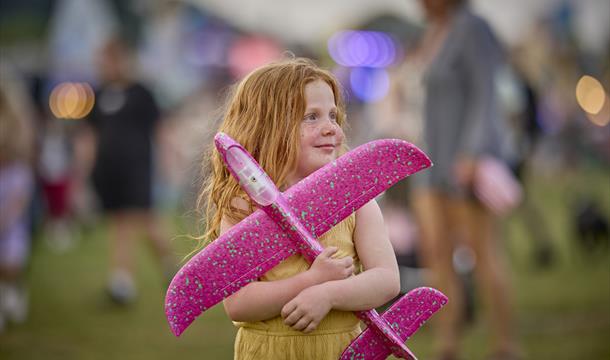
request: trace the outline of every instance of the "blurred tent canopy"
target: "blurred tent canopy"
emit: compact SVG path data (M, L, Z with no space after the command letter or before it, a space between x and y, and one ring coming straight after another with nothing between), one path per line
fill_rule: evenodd
M285 0L281 1L269 0L244 1L234 0L188 0L192 3L203 7L208 11L216 14L247 30L266 33L287 42L304 44L314 47L325 43L327 38L340 29L356 27L372 18L383 14L390 13L405 19L413 16L421 18L418 2L401 0L335 0L331 1L321 0Z
M178 3L186 3L198 7L207 13L212 13L246 31L266 34L289 43L299 43L309 46L320 46L335 32L342 29L358 27L374 18L387 14L399 19L421 22L423 18L419 2L415 0L335 0L331 1L321 0L253 0L249 1L231 0L153 0L149 1L135 0L126 1L108 0L117 11L121 21L136 27L139 19L130 15L130 8L140 9L161 4ZM574 10L573 26L579 39L589 51L598 52L606 49L610 40L610 24L607 20L607 15L610 11L610 2L605 0L515 0L511 1L497 0L470 0L475 10L487 18L505 42L512 44L520 42L541 17L548 13L550 9L566 6ZM46 26L55 6L65 1L58 0L22 0L0 2L0 23L2 27L0 44L12 43L44 36ZM80 0L87 4L91 4L91 0Z
M312 46L320 46L335 32L342 29L358 27L376 17L386 14L391 14L397 18L419 22L423 20L419 0L330 0L282 0L254 0L250 1L230 0L185 0L225 19L246 30L266 33L288 42L298 42ZM511 45L518 43L525 37L538 20L548 14L549 9L565 6L573 8L575 13L574 26L578 37L593 51L602 51L607 47L610 40L610 24L607 20L607 15L610 11L610 2L605 0L515 0L511 1L497 0L470 0L476 11L486 17L505 42Z

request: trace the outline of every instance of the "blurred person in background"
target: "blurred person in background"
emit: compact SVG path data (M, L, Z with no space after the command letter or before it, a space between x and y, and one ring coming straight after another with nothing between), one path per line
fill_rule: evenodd
M96 103L89 117L88 125L82 129L78 143L82 157L78 160L85 172L93 163L92 178L94 187L99 196L104 211L108 218L110 233L110 270L107 288L110 298L118 304L128 304L134 301L137 294L134 279L135 248L137 238L143 229L160 263L167 283L173 275L175 263L170 251L169 240L161 218L155 210L153 203L153 149L160 117L160 111L150 91L134 80L130 59L131 55L128 44L117 37L112 37L99 52L99 68L102 84L96 93Z
M423 31L417 29L403 45L406 55L404 59L391 69L393 79L388 94L383 100L375 104L375 113L383 114L373 123L375 138L398 137L423 147L422 135L424 119L425 87L424 79L428 60L423 54ZM406 293L417 287L425 285L425 269L422 264L420 250L420 231L411 204L411 182L405 179L385 192L380 205L387 221L388 230L397 258L401 274L401 293ZM475 318L474 292L472 265L467 261L457 268L457 274L464 288L462 303L463 319L465 324L471 324ZM453 251L460 259L460 254L467 254L461 246Z
M34 190L33 170L31 162L33 154L33 131L25 89L2 72L2 81L0 81L0 333L4 332L9 323L21 323L26 320L28 309L28 298L25 280L25 270L30 253L31 236L29 222L29 206Z
M539 120L538 107L539 103L538 94L532 83L521 69L518 58L521 49L517 48L511 51L511 64L502 68L498 78L499 97L504 112L507 116L509 131L512 135L516 147L515 155L510 165L513 172L522 185L525 193L520 209L519 218L531 236L532 248L532 264L539 269L549 269L556 260L556 252L549 225L541 208L541 204L537 203L526 183L526 179L532 171L534 166L533 162L535 153L544 137L544 132Z
M460 334L464 321L464 285L455 271L460 259L468 258L474 267L476 286L480 293L490 322L492 339L489 359L498 360L521 359L520 353L513 332L509 286L502 256L497 247L496 218L493 212L476 198L475 180L483 160L487 155L498 159L507 159L506 135L494 91L494 78L497 67L502 63L503 51L487 23L472 13L464 0L421 0L429 23L417 51L418 63L423 72L424 99L423 106L423 148L435 164L430 170L413 177L412 205L417 219L421 237L419 248L423 265L429 269L428 283L447 294L450 300L437 319L438 358L445 360L458 359L460 351Z
M43 194L45 207L44 232L46 242L53 251L63 252L72 247L74 240L74 235L71 214L71 191L73 172L73 157L70 140L65 127L64 121L49 114L44 116L44 123L39 132L40 138L40 147L37 162L38 175Z
M417 29L403 45L406 53L405 58L389 71L392 79L388 93L382 100L372 104L374 113L379 114L371 124L373 138L399 138L421 146L423 116L424 90L423 86L424 64L420 56L414 56L421 45L422 37L421 31ZM396 255L401 273L401 293L405 293L423 284L417 250L418 242L418 231L416 222L413 216L413 211L409 208L410 182L407 178L386 191L380 204L388 228L388 232Z

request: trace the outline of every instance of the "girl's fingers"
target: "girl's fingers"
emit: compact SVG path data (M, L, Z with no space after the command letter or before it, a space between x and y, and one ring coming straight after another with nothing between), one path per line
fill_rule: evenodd
M347 257L342 258L342 260L345 264L347 266L353 265L353 258L349 256L345 256Z
M354 274L355 270L355 267L354 266L350 266L347 271L347 275L349 276L353 274Z
M315 330L317 326L317 324L312 321L307 326L303 331L303 333L309 333Z
M281 313L282 318L287 319L288 316L291 315L296 308L296 306L293 302L289 302L282 308Z
M289 326L292 326L296 324L302 318L302 314L300 312L296 311L293 311L289 313L284 318L284 323Z
M302 317L293 325L292 326L293 329L301 331L301 330L305 330L310 324L311 323L311 319L304 317Z

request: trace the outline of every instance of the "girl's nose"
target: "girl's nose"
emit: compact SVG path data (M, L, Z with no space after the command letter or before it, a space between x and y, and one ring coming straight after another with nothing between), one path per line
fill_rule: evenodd
M324 136L328 136L333 135L336 133L337 125L333 120L329 119L328 119L326 120L325 120L322 126L322 133Z

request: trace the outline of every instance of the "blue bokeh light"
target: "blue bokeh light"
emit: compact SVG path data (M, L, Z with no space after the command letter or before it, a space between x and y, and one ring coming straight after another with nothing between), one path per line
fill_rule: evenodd
M389 90L390 82L389 76L386 70L382 68L356 67L351 69L350 78L350 82L351 88L355 96L362 101L367 102L373 102L381 100L382 98L386 96Z

